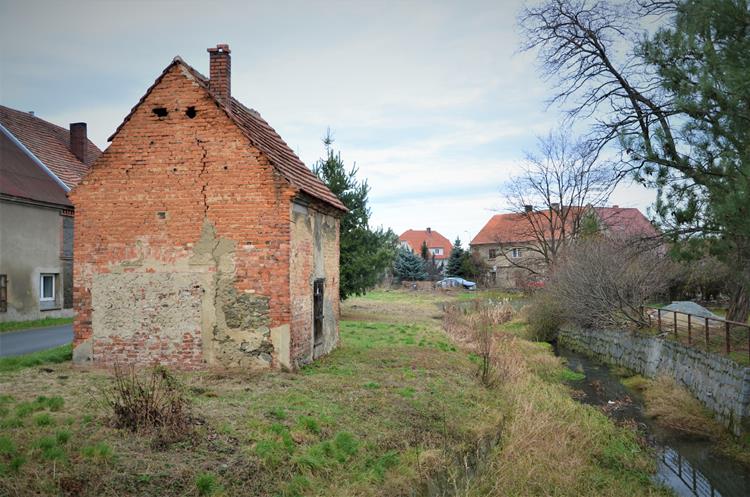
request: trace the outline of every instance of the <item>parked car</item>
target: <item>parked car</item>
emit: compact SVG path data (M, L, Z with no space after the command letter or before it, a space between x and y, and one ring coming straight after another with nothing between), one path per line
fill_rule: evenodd
M459 277L449 277L436 282L436 287L441 288L462 287L469 290L476 290L476 283L464 279Z

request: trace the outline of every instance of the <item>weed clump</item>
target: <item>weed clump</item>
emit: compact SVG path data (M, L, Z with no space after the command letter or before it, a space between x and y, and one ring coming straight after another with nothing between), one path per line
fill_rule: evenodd
M157 366L145 374L138 374L132 366L125 371L117 365L113 384L101 392L104 405L111 411L115 427L134 431L157 431L161 435L173 439L179 439L190 431L192 418L189 409L189 404L182 387L176 378L165 367Z
M221 487L218 482L216 476L210 473L201 473L196 477L195 484L199 495L204 496L209 496L214 494L220 491Z

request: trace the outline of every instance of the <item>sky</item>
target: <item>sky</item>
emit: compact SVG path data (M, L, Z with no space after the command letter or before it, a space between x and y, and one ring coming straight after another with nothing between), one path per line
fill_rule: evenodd
M552 86L541 79L534 53L519 53L520 41L516 23L522 0L468 1L204 1L146 0L118 1L0 0L0 104L33 112L39 117L63 126L80 121L88 122L89 137L102 149L108 137L176 54L203 73L208 75L208 47L228 42L232 57L232 96L260 112L309 167L325 153L321 140L329 127L346 164L358 166L358 177L370 182L371 225L392 228L395 232L430 227L451 239L471 240L494 213L508 212L500 189L517 172L527 150L533 152L537 138L559 125L562 109L546 105ZM622 185L614 193L610 203L647 210L656 194L636 185Z

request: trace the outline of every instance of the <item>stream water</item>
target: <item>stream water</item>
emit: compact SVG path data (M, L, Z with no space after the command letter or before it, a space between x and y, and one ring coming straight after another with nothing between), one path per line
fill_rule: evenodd
M572 382L570 386L579 391L580 402L604 408L610 416L617 420L633 420L645 429L649 441L654 447L658 456L658 467L655 478L669 487L680 497L750 497L750 469L732 459L721 455L714 450L711 442L704 440L689 440L657 425L644 414L642 396L637 392L626 388L608 367L588 357L564 348L557 348L556 353L567 360L569 368L586 374L585 380Z

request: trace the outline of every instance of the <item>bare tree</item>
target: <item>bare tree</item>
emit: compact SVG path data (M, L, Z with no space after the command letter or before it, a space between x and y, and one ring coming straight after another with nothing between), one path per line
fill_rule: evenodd
M597 237L592 239L578 240L566 248L556 266L547 288L567 319L584 326L613 326L627 324L643 327L648 324L641 307L665 291L669 283L670 261L659 254L658 250L644 250L643 246L628 240Z
M598 150L588 141L571 138L570 130L563 128L538 138L538 152L527 154L520 174L511 179L506 188L506 199L512 211L524 221L515 224L509 240L498 237L500 255L512 266L527 270L533 274L543 273L554 261L560 251L569 241L577 236L588 207L605 203L615 182L610 169L598 160ZM512 245L521 242L525 250L532 253L530 257L512 257Z
M520 22L526 50L537 50L544 75L555 84L556 91L550 102L566 105L569 119L591 119L594 123L590 137L600 150L612 142L619 145L618 177L632 177L659 190L656 208L666 232L677 242L693 237L737 270L733 276L729 315L735 320L746 321L750 308L750 216L738 214L748 203L747 107L750 96L743 79L732 76L745 70L741 56L745 51L750 15L744 2L693 2L667 0L608 1L604 0L547 0L521 12ZM646 21L656 18L669 21L672 28L659 30L653 37L644 36Z

